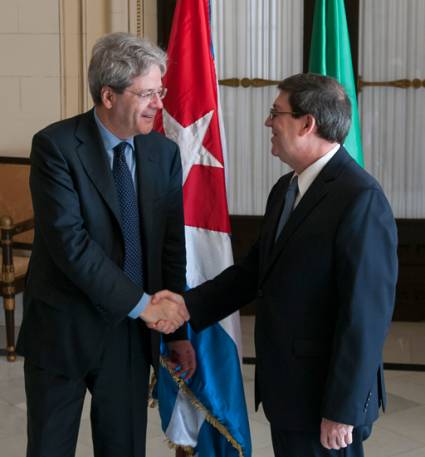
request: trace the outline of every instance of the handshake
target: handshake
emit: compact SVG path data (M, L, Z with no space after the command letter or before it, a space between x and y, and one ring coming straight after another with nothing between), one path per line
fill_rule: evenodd
M190 319L190 317L184 299L181 295L172 292L168 290L163 290L153 295L150 301L140 315L140 318L145 321L148 328L153 329L165 334L172 333Z

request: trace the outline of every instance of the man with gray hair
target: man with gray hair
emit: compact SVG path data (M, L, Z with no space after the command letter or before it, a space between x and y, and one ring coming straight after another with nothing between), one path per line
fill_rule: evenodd
M280 91L266 119L265 125L271 129L272 154L290 166L294 171L281 177L272 189L268 199L262 230L256 243L243 261L227 269L215 278L181 295L160 291L154 301L165 297L188 307L193 328L198 331L256 299L256 406L261 402L270 426L275 457L363 457L363 441L368 437L380 407L386 407L382 363L383 344L392 316L397 275L397 234L392 211L378 183L350 157L342 145L350 127L351 105L343 87L333 78L312 74L297 74L282 81L278 87ZM161 321L153 326L161 330Z
M89 112L52 124L36 134L32 143L30 181L35 217L35 235L24 300L24 316L16 350L26 358L24 367L28 417L28 438L27 457L72 457L75 452L84 398L87 390L91 393L91 421L95 457L141 457L145 455L148 387L150 364L157 364L160 336L147 328L146 323L166 320L169 346L173 365L187 378L193 374L196 364L193 348L187 340L184 327L176 331L189 316L181 305L152 305L149 295L165 287L180 293L185 287L186 262L182 199L182 173L179 151L176 144L152 130L155 116L166 93L161 80L166 68L166 54L146 40L122 33L106 35L95 44L88 72L90 90L95 106Z

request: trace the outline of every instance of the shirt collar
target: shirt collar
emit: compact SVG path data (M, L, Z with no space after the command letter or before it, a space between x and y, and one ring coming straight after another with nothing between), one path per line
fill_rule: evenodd
M298 176L299 199L301 199L307 191L320 172L324 167L332 158L339 149L341 144L338 144L320 158L309 166L301 173Z
M115 135L108 129L104 125L99 118L96 112L96 109L94 109L94 117L97 125L103 142L106 150L111 150L120 143L124 141L130 144L134 151L134 137L126 138L128 139L123 140L119 138Z

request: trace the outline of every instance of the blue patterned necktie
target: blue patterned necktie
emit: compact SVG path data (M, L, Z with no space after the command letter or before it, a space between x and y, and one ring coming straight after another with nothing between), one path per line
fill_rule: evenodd
M288 220L293 208L298 191L298 176L295 176L290 182L288 187L282 212L279 221L276 232L275 238L275 242L276 242L283 229Z
M143 274L142 247L140 230L141 230L137 198L131 173L125 159L125 151L127 146L132 147L128 142L121 142L113 148L114 154L112 171L118 196L121 216L121 225L123 233L125 250L123 268L124 271L131 280L138 285L143 286Z

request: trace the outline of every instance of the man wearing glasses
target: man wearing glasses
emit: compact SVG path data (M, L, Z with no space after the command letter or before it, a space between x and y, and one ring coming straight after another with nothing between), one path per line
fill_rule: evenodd
M278 86L280 91L264 124L271 129L272 154L295 170L280 178L272 190L268 199L262 230L256 243L243 261L227 269L214 279L181 295L160 291L154 300L166 297L188 307L193 328L198 331L256 299L256 406L262 401L265 414L270 422L274 452L277 457L363 457L363 441L370 435L372 423L378 418L378 408L386 406L382 364L383 343L392 317L397 274L396 229L391 209L379 184L350 157L342 145L350 127L351 105L343 87L332 78L311 74L298 74L283 80ZM160 330L161 321L154 326Z
M173 332L188 319L187 312L179 305L152 305L149 295L164 287L180 292L184 289L186 266L182 200L182 173L179 151L176 144L152 130L155 116L166 93L161 80L166 68L166 57L163 51L143 39L119 33L102 37L94 47L89 69L88 80L95 107L91 111L49 126L35 135L32 144L30 181L35 217L35 236L25 295L24 316L17 347L25 359L25 381L28 417L28 457L61 457L74 455L84 399L87 389L91 394L91 420L95 457L143 457L145 452L149 366L157 362L160 336L147 328L146 323L167 320L166 332ZM196 359L183 327L171 335L168 343L175 360L187 378L195 371Z

